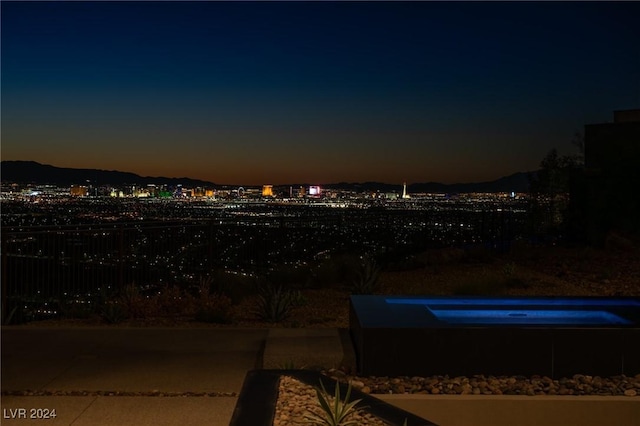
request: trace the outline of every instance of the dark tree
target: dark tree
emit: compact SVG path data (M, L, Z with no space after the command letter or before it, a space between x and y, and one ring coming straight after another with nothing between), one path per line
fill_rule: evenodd
M570 201L574 194L576 185L576 179L580 176L584 163L584 139L580 133L576 131L571 143L578 148L578 153L574 155L559 155L557 149L552 149L542 160L537 174L530 181L530 191L533 196L530 208L530 214L533 234L543 239L552 239L563 238L570 233L575 224L576 218L570 208Z
M570 182L572 173L580 167L580 161L578 157L574 156L559 156L557 150L554 148L544 157L540 164L540 168L535 179L531 183L531 193L538 195L544 195L552 197L569 193L570 189Z

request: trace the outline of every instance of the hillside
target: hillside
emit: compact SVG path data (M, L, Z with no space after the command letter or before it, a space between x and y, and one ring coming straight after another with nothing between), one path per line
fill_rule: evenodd
M63 185L82 184L89 182L94 186L105 185L143 185L152 184L216 187L216 183L185 177L176 178L162 177L145 177L129 172L110 170L63 168L31 161L2 161L0 168L1 177L4 182ZM531 177L535 172L520 172L493 181L474 183L444 184L435 182L419 183L410 183L407 188L410 193L460 193L483 192L528 192ZM401 192L401 185L378 182L352 183L342 182L321 185L325 188L347 190L362 192L378 191L387 192ZM291 184L297 186L301 184Z

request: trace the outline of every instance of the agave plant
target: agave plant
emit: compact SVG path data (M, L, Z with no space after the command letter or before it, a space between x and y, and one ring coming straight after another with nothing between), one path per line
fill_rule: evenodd
M291 291L283 288L284 287L267 282L258 287L257 314L263 320L271 322L280 322L286 319L289 315L291 310L294 306L294 302Z
M101 316L106 323L112 324L116 324L122 322L126 318L126 314L124 310L121 305L116 302L108 302L102 307Z
M301 370L306 368L306 366L296 366L295 362L292 360L287 360L279 365L278 367L279 369L288 370Z
M28 321L27 313L24 308L26 308L24 299L20 297L8 297L4 304L3 309L0 311L1 315L1 325L11 325L20 324Z
M3 312L2 315L1 325L11 325L15 314L18 308L19 307L15 306L13 308L8 311L8 313Z
M326 390L321 379L320 382L320 388L315 388L318 400L322 411L322 415L318 415L311 413L305 415L305 420L311 424L325 426L345 426L356 425L357 421L348 421L347 419L350 414L356 411L356 405L362 401L360 399L349 402L351 391L351 384L349 384L344 400L341 399L339 384L336 384L334 397L332 402L329 395Z

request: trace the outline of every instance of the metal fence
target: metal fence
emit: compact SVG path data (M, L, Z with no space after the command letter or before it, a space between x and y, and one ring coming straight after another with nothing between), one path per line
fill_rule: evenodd
M94 293L117 290L127 283L136 283L142 286L168 280L185 268L179 264L180 252L206 235L208 227L196 224L150 224L125 224L97 227L92 226L72 227L13 229L4 229L2 233L2 267L3 299L18 296L43 299L73 297L85 297Z
M4 309L7 300L14 298L40 304L56 301L86 301L115 294L128 284L133 284L142 289L166 285L197 283L200 277L220 269L251 273L258 273L271 265L289 265L313 262L319 252L371 252L404 253L439 245L486 243L494 247L506 245L526 227L526 215L506 210L468 212L461 210L441 212L381 212L369 211L302 217L241 216L214 220L183 220L172 222L143 222L71 226L10 228L2 228L2 299Z

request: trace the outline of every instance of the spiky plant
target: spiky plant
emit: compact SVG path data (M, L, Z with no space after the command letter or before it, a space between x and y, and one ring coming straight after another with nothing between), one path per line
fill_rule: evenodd
M325 388L321 379L320 382L320 388L315 388L318 400L322 411L322 415L317 415L313 413L307 413L304 417L307 422L311 424L323 426L345 426L356 425L357 421L348 421L347 417L351 414L356 411L356 405L360 403L361 399L349 401L351 394L351 384L349 384L344 400L341 399L340 390L340 386L336 382L335 393L332 402L330 397Z
M292 296L290 291L279 285L275 285L267 282L258 287L258 295L256 313L261 319L270 322L280 322L286 319L290 314L290 312L294 305Z
M116 302L107 303L102 307L101 316L104 321L110 324L116 324L122 322L126 318L126 314L124 310L121 305Z
M14 315L17 311L18 310L18 306L14 306L12 309L8 310L8 314L7 312L3 312L2 315L1 325L11 325L14 317Z
M120 295L116 301L121 304L125 310L127 315L132 318L141 316L143 311L141 304L143 299L135 282L131 282L133 283L128 284L121 289Z
M287 360L279 365L278 367L279 369L288 370L299 370L304 369L307 367L305 365L298 367L293 360Z

